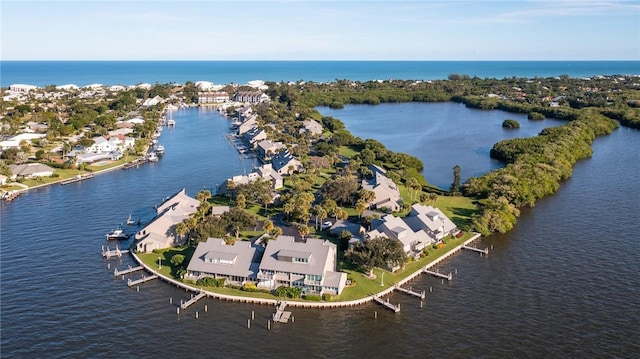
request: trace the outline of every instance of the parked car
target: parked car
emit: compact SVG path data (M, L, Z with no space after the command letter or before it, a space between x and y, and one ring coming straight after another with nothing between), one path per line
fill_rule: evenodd
M323 221L322 228L323 230L331 228L333 224L331 221L325 221L324 223Z

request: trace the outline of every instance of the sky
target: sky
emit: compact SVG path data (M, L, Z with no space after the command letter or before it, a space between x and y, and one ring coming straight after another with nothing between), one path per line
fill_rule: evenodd
M640 1L552 0L463 0L363 1L359 0L271 1L246 0L226 1L81 0L67 1L1 0L0 5L0 59L5 60L619 60L640 60Z

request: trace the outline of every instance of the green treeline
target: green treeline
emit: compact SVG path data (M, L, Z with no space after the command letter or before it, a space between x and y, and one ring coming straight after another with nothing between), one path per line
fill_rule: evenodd
M537 200L558 190L561 181L570 178L573 166L578 160L592 156L591 145L596 136L608 134L619 126L616 122L594 111L578 114L577 119L562 126L544 129L538 136L527 138L518 138L501 141L494 145L491 151L491 156L507 163L506 167L492 171L482 176L469 179L464 187L466 195L481 198L481 214L475 215L473 221L475 229L485 235L495 231L503 233L513 228L519 213L518 207L533 206Z

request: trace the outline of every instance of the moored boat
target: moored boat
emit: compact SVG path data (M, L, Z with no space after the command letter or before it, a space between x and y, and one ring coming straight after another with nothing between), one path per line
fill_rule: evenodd
M122 228L118 227L118 228L112 230L108 233L106 235L106 239L109 240L121 240L128 239L129 235L124 232Z

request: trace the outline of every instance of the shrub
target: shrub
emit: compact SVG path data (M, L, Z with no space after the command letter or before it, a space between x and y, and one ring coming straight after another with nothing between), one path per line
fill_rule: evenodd
M331 299L331 295L327 293L323 293L325 294L322 294L322 300L325 301L330 301Z
M528 119L531 120L543 120L545 119L545 115L541 113L535 112L530 112L528 115Z
M322 299L323 298L319 295L315 295L309 294L305 295L305 297L306 300L315 301L321 301Z
M502 127L505 128L515 129L520 128L520 123L517 121L513 119L507 119L502 123Z
M227 278L225 278L224 278L202 277L204 278L201 278L196 281L196 285L210 287L224 287L225 282Z

